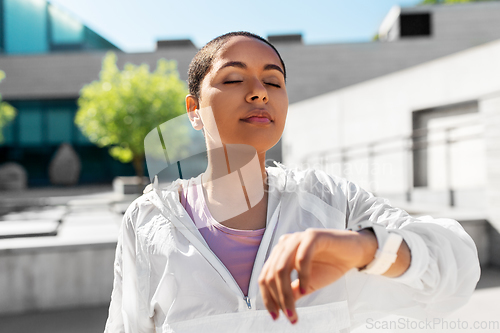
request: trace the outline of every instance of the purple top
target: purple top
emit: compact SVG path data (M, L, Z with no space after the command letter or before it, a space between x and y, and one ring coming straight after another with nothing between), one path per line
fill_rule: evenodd
M253 266L259 246L265 230L265 228L254 230L245 230L229 228L221 224L214 219L209 210L206 203L201 182L201 177L189 179L187 189L182 189L181 198L181 203L197 227L212 251L223 263L235 279L245 296L248 294L248 288Z

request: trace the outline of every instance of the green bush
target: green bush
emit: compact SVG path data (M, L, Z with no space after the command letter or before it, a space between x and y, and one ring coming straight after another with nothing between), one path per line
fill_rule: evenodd
M109 154L123 163L132 162L138 176L144 176L143 164L144 160L144 137L155 127L175 117L185 113L185 97L188 92L186 83L180 80L175 61L158 60L155 72L150 72L148 66L144 64L137 66L130 64L125 65L124 70L120 71L116 64L117 58L114 53L110 52L104 58L99 80L82 87L78 101L79 108L75 118L75 123L89 140L100 147L109 147Z

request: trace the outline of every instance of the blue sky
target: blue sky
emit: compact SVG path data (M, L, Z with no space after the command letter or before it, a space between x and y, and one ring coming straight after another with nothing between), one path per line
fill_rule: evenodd
M310 44L340 42L358 42L369 41L377 31L378 27L391 7L395 5L413 6L421 0L306 0L300 1L292 0L286 1L256 0L252 1L220 0L210 1L192 0L51 0L49 2L59 5L88 26L127 52L146 52L155 50L156 39L165 39L189 38L199 47L218 35L231 31L242 30L250 31L265 37L270 34L295 33L302 33L305 43Z

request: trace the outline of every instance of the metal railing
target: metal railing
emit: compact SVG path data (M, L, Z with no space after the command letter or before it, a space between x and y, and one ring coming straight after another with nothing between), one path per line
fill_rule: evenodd
M405 157L403 168L407 184L406 195L406 199L409 203L412 199L412 192L415 187L414 182L415 177L414 172L415 152L420 151L424 151L432 147L441 146L445 146L445 162L443 167L446 175L445 183L447 191L449 194L449 206L455 206L455 193L451 178L453 166L451 162L451 148L453 144L464 141L476 139L481 139L483 135L482 130L480 132L466 135L454 136L453 132L466 128L472 128L481 124L478 122L469 122L450 126L445 126L433 128L421 128L413 130L409 135L405 135L395 136L328 150L309 154L302 158L302 167L306 167L312 164L319 165L324 169L330 164L334 163L340 165L340 176L346 177L345 171L347 164L352 161L366 159L366 165L369 179L369 183L374 184L376 175L373 171L375 159L380 156L397 153L401 153ZM437 139L429 138L430 134L441 134L441 138Z

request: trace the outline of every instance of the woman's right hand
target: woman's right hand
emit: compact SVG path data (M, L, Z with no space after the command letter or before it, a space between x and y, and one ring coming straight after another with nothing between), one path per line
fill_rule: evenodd
M273 318L278 318L280 308L292 324L298 319L295 309L295 301L304 296L328 285L342 277L345 273L353 268L363 267L372 261L377 248L377 241L373 232L366 230L358 232L344 230L322 229L307 229L306 231L283 235L267 260L259 277L259 284L264 303ZM290 274L295 269L298 273L298 280L291 281Z

